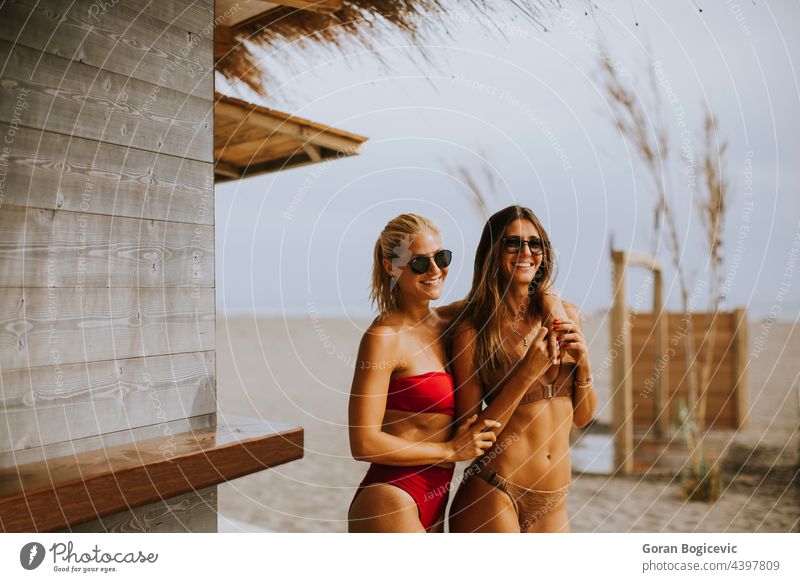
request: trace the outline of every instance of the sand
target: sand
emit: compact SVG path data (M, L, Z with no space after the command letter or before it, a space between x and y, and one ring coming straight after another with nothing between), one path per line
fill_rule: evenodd
M306 448L303 459L232 481L219 487L219 514L252 527L284 532L346 532L346 512L354 491L368 466L350 458L347 436L347 404L356 348L368 320L321 319L315 315L294 319L237 317L218 318L217 339L218 400L220 414L246 415L304 427ZM800 338L792 323L776 323L762 329L760 322L751 322L750 337L765 334L765 347L750 364L750 423L746 430L734 433L723 475L723 495L714 504L681 501L679 483L669 478L576 475L568 506L573 532L800 532L800 435L797 428L800 423ZM608 334L599 317L587 319L585 329L593 362L602 362L608 347ZM608 374L597 383L599 422L610 423Z

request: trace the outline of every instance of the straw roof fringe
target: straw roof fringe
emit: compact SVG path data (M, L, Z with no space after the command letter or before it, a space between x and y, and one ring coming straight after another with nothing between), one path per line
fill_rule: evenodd
M345 52L355 46L370 51L376 51L385 44L385 34L397 30L419 49L424 58L431 59L423 45L434 36L449 36L447 17L460 13L456 21L471 18L502 33L502 29L493 24L491 16L508 7L524 15L537 26L545 30L542 19L548 9L560 8L560 0L506 0L502 2L492 2L485 0L342 0L341 9L333 13L315 12L284 7L274 9L255 19L230 28L221 24L216 27L215 42L216 69L231 82L241 81L262 96L266 97L264 66L251 51L248 44L268 49L282 49L291 43L293 48L290 54L282 52L281 57L283 65L294 58L296 64L308 63L307 59L298 59L298 54L311 49L330 49Z

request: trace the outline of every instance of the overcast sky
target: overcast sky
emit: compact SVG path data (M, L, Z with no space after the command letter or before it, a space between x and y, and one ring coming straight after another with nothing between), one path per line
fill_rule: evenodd
M673 136L673 152L690 133L695 154L699 150L705 105L719 117L719 137L730 142L726 164L732 199L724 235L728 307L748 306L752 319L774 313L781 320L796 320L800 305L800 95L798 73L800 5L796 2L698 2L649 2L605 2L588 18L574 1L547 19L548 33L511 11L497 23L506 35L492 34L469 13L453 11L449 19L452 37L429 48L435 63L426 64L399 38L387 37L379 59L374 55L309 54L307 70L281 69L281 52L267 56L273 71L271 97L261 104L370 137L361 156L220 185L216 190L218 310L222 313L243 313L361 317L372 314L368 293L372 249L383 224L402 211L429 216L442 230L443 244L455 253L443 301L463 298L471 281L474 252L484 219L454 168L468 167L489 194L490 212L516 202L531 207L544 223L557 250L559 289L587 313L610 307L612 290L609 245L646 253L652 251L654 192L637 158L612 126L609 107L599 83L599 42L607 43L609 58L648 104L653 97L647 78L648 66L658 71L666 121ZM682 171L686 165L675 157L671 183L682 232L683 261L697 282L703 280L707 254ZM670 308L678 309L679 299L673 269L667 268L666 287ZM633 270L628 283L629 304L641 293L644 275ZM219 79L217 89L255 101L256 97L227 88ZM706 295L698 284L697 307L703 309ZM663 247L658 256L669 264L669 253Z

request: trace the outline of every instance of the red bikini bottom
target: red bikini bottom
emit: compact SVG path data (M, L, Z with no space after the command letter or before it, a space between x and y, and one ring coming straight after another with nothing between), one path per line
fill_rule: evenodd
M427 530L439 521L446 507L454 471L454 467L442 467L434 465L424 466L394 466L372 463L357 490L357 495L365 486L376 483L386 483L391 484L409 493L416 503L421 524Z

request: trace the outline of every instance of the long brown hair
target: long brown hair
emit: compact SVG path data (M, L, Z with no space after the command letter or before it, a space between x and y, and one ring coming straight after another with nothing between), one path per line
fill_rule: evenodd
M474 369L486 393L494 388L490 383L499 370L509 370L514 363L502 344L500 331L503 318L514 315L502 300L509 289L509 282L501 275L502 239L511 223L518 219L528 220L538 229L543 246L542 262L529 287L528 314L535 315L542 312L542 293L549 288L555 276L555 259L549 237L540 220L529 208L517 205L512 205L497 212L489 218L484 227L476 252L472 285L463 311L457 320L470 324L476 333L473 355Z

